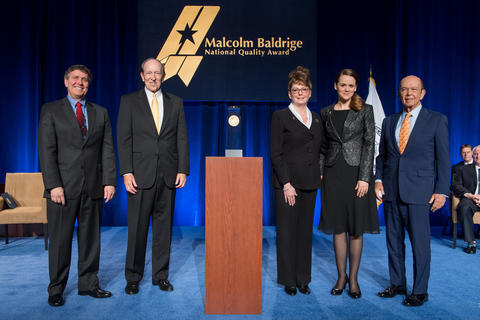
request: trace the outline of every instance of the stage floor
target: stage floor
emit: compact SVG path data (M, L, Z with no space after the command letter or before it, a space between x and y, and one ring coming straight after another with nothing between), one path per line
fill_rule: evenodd
M362 299L356 300L349 298L345 291L342 296L331 296L329 292L336 280L336 271L332 246L332 237L315 230L313 244L311 295L288 296L276 282L275 227L263 227L262 315L204 315L205 236L203 227L174 227L170 267L170 280L176 289L170 293L160 291L158 287L151 284L151 238L148 243L145 274L140 286L140 293L132 297L125 294L124 266L127 237L127 227L102 227L102 239L101 264L99 273L100 287L113 292L113 298L99 299L77 295L77 249L76 238L73 243L72 262L69 281L64 293L65 303L64 307L52 308L47 304L48 268L48 253L43 248L43 238L15 238L7 245L0 238L0 320L19 319L200 319L373 319L480 319L480 298L478 294L480 287L480 254L468 255L463 252L463 239L457 240L457 249L452 249L451 237L440 235L441 227L432 228L432 250L431 275L429 285L429 300L423 307L409 308L401 304L403 296L387 299L378 298L375 293L389 285L387 254L384 229L377 235L365 235L363 258L358 281L362 291ZM412 259L409 240L406 241L408 290L412 288Z

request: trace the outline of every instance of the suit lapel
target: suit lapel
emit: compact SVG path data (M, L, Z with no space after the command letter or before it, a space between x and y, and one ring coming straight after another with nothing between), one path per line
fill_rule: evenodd
M292 112L288 107L288 115L291 122L295 123L295 127L296 126L305 134L310 134L310 130L312 129L307 128ZM312 115L312 125L313 123L313 113Z
M326 116L327 116L326 124L327 130L328 131L333 133L338 141L342 141L341 136L340 138L339 134L334 125L333 122L332 116L334 111L334 104L333 104L328 107L327 108Z
M430 113L423 106L420 111L417 119L410 135L404 152L409 148L409 145L414 145L415 143L417 132L422 132L423 130L422 128L428 125L428 122L430 117Z
M164 131L169 120L172 116L173 111L173 107L172 102L169 96L163 91L162 90L163 106L163 117L161 126L159 134L160 137Z
M474 188L472 193L475 193L476 188L478 184L477 175L475 164L471 164L470 167L471 165L471 172L471 176L473 176L474 184Z
M397 113L392 116L392 121L390 131L390 136L392 137L391 141L393 141L394 147L397 152L400 153L400 152L396 138L395 133L396 127L400 118L402 113Z
M158 135L152 113L147 96L145 90L146 89L143 89L139 90L139 96L138 94L139 103L141 110L139 111L143 112L146 124L149 128L148 130L152 131L155 135Z
M65 117L69 123L69 127L72 128L72 132L74 137L79 140L83 142L83 138L77 121L76 116L70 103L70 102L66 96L64 99L64 104L62 109L63 109Z
M349 128L352 123L356 118L358 115L358 111L357 111L350 109L348 112L346 119L344 123L343 137L341 138L344 140L348 140L346 139L345 138L347 133L351 131L347 130L345 130L345 128Z
M85 139L84 140L84 144L86 143L90 136L92 136L93 133L95 129L96 113L96 111L92 104L91 104L88 102L86 102L86 107L88 120L88 124L87 135Z

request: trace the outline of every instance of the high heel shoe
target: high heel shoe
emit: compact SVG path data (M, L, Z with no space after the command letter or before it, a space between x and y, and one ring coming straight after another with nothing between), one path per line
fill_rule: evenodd
M357 299L361 298L361 291L359 286L357 282L358 290L359 291L353 292L350 290L350 282L349 284L348 295L353 299Z
M339 289L338 289L334 287L331 290L330 294L333 295L342 295L344 289L345 289L346 285L346 284L348 281L348 276L346 276L346 281L343 287L344 288Z

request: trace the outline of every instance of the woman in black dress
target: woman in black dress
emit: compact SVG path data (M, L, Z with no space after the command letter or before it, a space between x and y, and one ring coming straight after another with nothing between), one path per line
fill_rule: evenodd
M311 279L312 233L315 203L317 190L320 186L320 147L324 138L321 120L318 114L309 110L307 103L311 95L312 87L309 70L299 66L289 74L288 93L291 102L288 107L274 112L271 122L270 153L273 171L272 178L275 191L277 255L277 263L278 283L285 285L285 292L290 295L295 295L298 287L300 292L304 294L310 294L310 289L308 285Z
M338 276L337 282L331 291L331 295L341 295L348 281L349 285L348 295L356 299L361 297L361 292L358 283L358 275L363 245L363 233L378 233L378 217L373 182L373 168L375 136L375 128L373 110L372 106L365 104L361 97L356 94L358 75L353 69L343 69L338 73L334 86L338 94L338 99L336 103L322 109L320 113L324 125L327 142L327 153L321 157L321 168L323 179L321 216L319 229L326 233L334 235L333 239ZM347 260L347 252L349 260L349 278L346 271Z

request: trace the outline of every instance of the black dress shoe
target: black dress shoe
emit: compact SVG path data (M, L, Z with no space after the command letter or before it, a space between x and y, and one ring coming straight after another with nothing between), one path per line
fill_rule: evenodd
M343 287L344 288L338 289L334 287L331 290L330 294L333 295L342 295L343 291L345 288L346 284L349 280L348 281L348 276L346 276L346 281Z
M49 296L48 300L48 304L53 307L58 307L64 305L64 300L61 294L57 294L55 295Z
M164 279L166 280L160 280L158 283L160 290L165 291L173 291L174 289L173 287L168 280Z
M296 295L297 291L296 287L294 286L285 286L285 292L289 295L293 296Z
M362 298L361 297L361 291L359 287L359 290L355 292L353 292L349 290L348 289L348 294L351 298L356 299Z
M307 295L311 294L311 291L308 285L302 285L298 287L299 292L303 294Z
M139 287L138 282L127 282L127 284L125 288L125 292L129 295L134 295L138 293L139 291Z
M469 246L463 250L468 254L476 254L476 247L474 246Z
M362 294L361 293L360 287L359 287L357 282L358 291L353 292L353 291L350 290L350 284L349 282L349 286L348 295L353 299L358 299L360 298Z
M419 306L423 305L424 302L428 301L428 294L412 294L406 298L403 302L403 305L408 306Z
M400 286L391 285L383 291L377 293L378 296L384 298L392 298L396 296L398 294L406 294L406 289Z
M78 295L84 296L86 295L90 296L94 298L107 298L112 296L111 292L103 290L98 287L97 287L92 290L82 291L78 291Z

